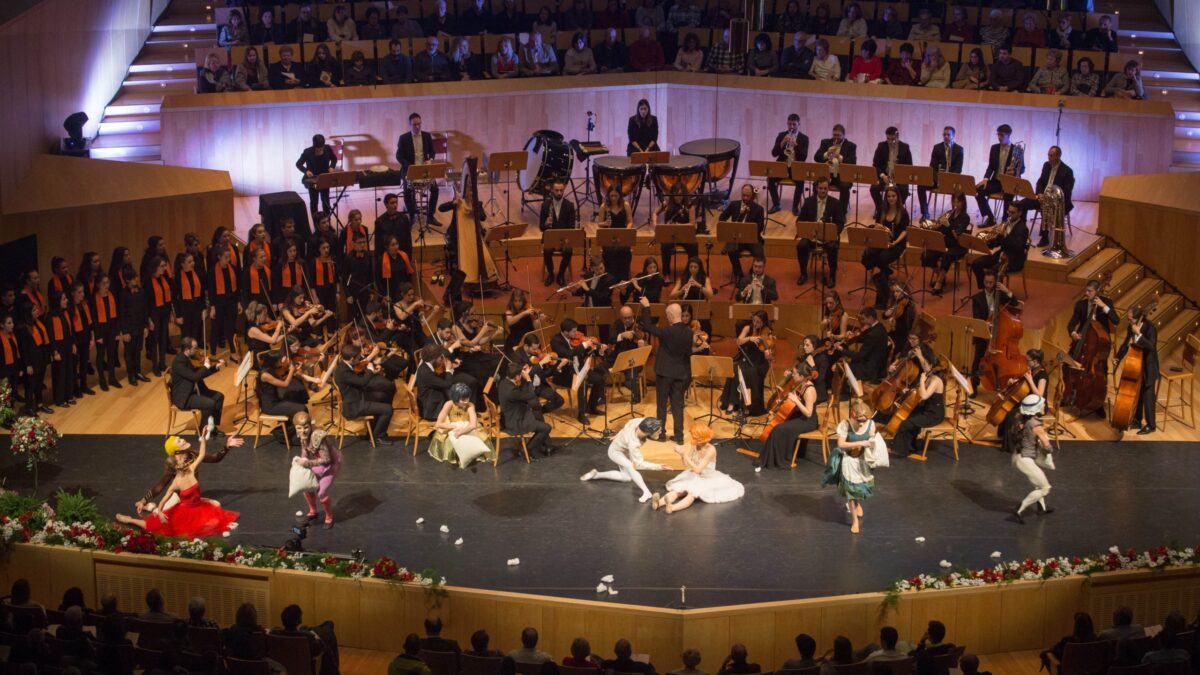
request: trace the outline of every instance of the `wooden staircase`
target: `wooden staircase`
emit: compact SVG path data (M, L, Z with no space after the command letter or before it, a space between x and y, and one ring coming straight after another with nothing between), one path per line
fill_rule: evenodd
M99 126L99 134L93 142L91 156L95 158L161 164L161 148L160 105L167 94L194 93L196 74L194 55L196 48L216 43L211 0L173 0L156 24L138 56L130 66L122 87L106 108Z

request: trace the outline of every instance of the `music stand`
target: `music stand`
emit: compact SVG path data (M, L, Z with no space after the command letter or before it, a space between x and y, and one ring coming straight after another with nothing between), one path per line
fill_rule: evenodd
M1030 198L1034 198L1034 189L1030 182L1026 179L1006 174L1000 174L998 178L1004 193L1009 194L1015 197Z
M990 342L992 335L991 324L986 320L962 317L957 319L962 336L964 346L967 348L966 355L973 359L974 347L973 339L981 339ZM974 410L969 398L962 402L961 413L971 414ZM951 352L953 349L954 335L951 331Z
M1065 412L1061 407L1061 393L1064 386L1064 375L1066 367L1076 370L1082 370L1084 366L1070 356L1069 350L1060 347L1049 339L1043 338L1041 346L1046 364L1058 363L1059 367L1059 384L1055 389L1053 395L1053 406L1056 414L1052 426L1048 431L1054 435L1057 443L1057 436L1065 434L1072 438L1077 437L1071 430L1059 421L1059 414Z
M590 337L599 339L599 326L604 325L609 325L616 320L616 310L611 307L584 307L580 306L573 309L574 320L591 328L586 334ZM585 412L587 402L585 397L579 395L580 388L585 382L590 369L590 357L581 369L576 373L572 382L572 390L576 392L577 416ZM605 385L601 385L601 403L604 407L605 423L598 440L606 441L612 436L608 422L608 409L606 399ZM582 436L592 437L590 424L584 424L576 439Z
M428 212L430 208L427 193L421 191L422 199L418 199L418 190L413 190L413 199L417 209L417 214L409 214L415 221L418 227L418 233L417 242L420 246L417 263L417 278L422 278L423 261L425 249L425 239L430 227L428 220ZM407 187L411 187L414 181L433 181L445 178L448 172L449 164L442 162L424 164L416 164L409 166L405 176Z
M738 247L743 244L758 244L759 236L757 223L749 222L719 221L717 225L717 241L725 244L734 249L736 256ZM738 279L732 279L729 283L723 284L720 289L735 283Z
M829 267L824 244L838 239L839 235L836 223L829 222L803 221L797 220L795 224L796 230L795 240L797 244L804 239L814 240L815 245L811 254L820 257L820 273L814 275L812 286L801 290L795 297L796 300L812 290L817 290L819 296L823 296L824 281ZM806 274L808 270L801 270L801 274Z
M240 422L237 430L234 434L235 436L240 435L244 427L251 422L249 415L249 405L248 374L252 370L254 355L252 351L247 351L244 355L235 373L235 387L240 387L243 389L242 396L244 407L240 420L235 420Z
M874 184L878 182L878 174L874 166L866 165L840 165L839 170L839 181L851 184L852 186L860 184ZM864 225L858 218L859 210L859 189L855 188L855 213L854 220L846 225Z
M646 166L644 175L649 176L652 165L661 164L666 164L670 162L670 151L645 151L643 152L634 152L629 157L630 165L642 165ZM632 197L631 211L635 213L640 200L641 189ZM652 202L648 208L646 225L650 225L654 210L654 206ZM653 185L651 180L644 180L642 187L646 190L653 192ZM603 196L601 200L603 204Z
M908 196L910 200L915 199L918 187L932 187L934 183L934 173L932 167L913 165L896 164L893 168L892 179L896 185L906 185L911 186ZM911 200L909 210L911 220Z
M907 229L909 248L916 247L927 251L944 254L947 250L943 233L937 230L926 229L921 227L911 227ZM926 306L924 295L930 292L927 287L927 267L922 263L922 288L912 294L922 294L922 307Z
M555 249L560 250L570 248L585 255L586 235L582 229L576 228L563 229L555 228L542 230L542 245L544 250ZM564 289L559 288L545 299L550 300Z
M728 356L692 355L690 359L690 365L693 378L703 377L713 381L720 379L723 383L734 376L734 369L733 358ZM709 410L708 414L699 418L696 422L710 422L714 420L732 421L715 413L715 393L716 387L712 385L709 389Z
M522 171L527 168L528 160L528 154L522 149L521 151L509 151L493 153L486 158L486 169L488 173L502 174ZM508 186L511 180L505 179L503 193L505 197L505 220L500 225L509 225L514 223L511 219L511 203ZM572 186L573 194L575 188Z
M636 231L628 228L620 228L598 227L594 236L594 240L601 250L609 248L621 249L632 251L636 243Z
M885 249L890 245L890 232L884 228L876 227L869 227L859 223L857 227L847 227L845 230L849 244L853 246L861 246L865 248L874 248ZM868 277L863 286L852 290L847 293L847 297L859 291L864 292L862 305L866 305L866 291L876 292Z
M790 172L792 180L798 182L805 181L812 185L820 178L830 179L829 165L825 163L793 162Z
M484 241L490 245L498 242L503 247L505 268L505 277L499 289L503 291L511 290L510 277L511 258L509 242L524 235L528 226L522 222L517 224L501 225L488 229Z
M610 369L609 373L624 373L631 370L645 367L652 349L650 345L625 351L618 355ZM635 417L634 400L632 394L629 398L629 411L607 421L614 423L626 417ZM636 381L633 386L637 386Z
M972 251L983 255L990 255L991 251L986 244L984 240L974 235L964 233L959 235L958 240L959 245L967 249L968 256ZM957 314L970 300L974 283L972 274L968 270L968 290L963 302L959 305L956 299L959 282L958 277L958 267L956 271L955 289L952 293L952 305L953 309L952 313ZM966 255L962 260L966 261Z
M790 180L791 178L789 167L785 162L778 161L749 160L749 176L763 178L768 181L768 185L771 180ZM777 223L783 225L782 221L767 215L768 221Z
M977 182L974 177L966 174L959 174L943 171L938 174L938 182L933 192L940 194L951 195L957 192L962 192L966 197L975 194Z
M657 243L661 246L666 246L670 247L671 262L670 269L673 270L677 269L674 262L679 251L679 245L690 245L698 247L695 224L686 223L684 224L660 224L655 227L651 244Z

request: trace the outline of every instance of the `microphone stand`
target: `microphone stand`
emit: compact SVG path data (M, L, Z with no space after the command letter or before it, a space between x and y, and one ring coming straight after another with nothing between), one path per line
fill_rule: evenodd
M1057 104L1058 110L1055 133L1056 139L1056 145L1060 145L1060 139L1062 124L1062 118L1066 104L1065 99L1060 99Z

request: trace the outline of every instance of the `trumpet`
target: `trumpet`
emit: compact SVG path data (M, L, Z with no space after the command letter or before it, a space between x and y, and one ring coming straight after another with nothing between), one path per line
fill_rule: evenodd
M786 164L790 167L795 158L796 134L797 133L789 131L784 140L784 148L783 146Z
M940 215L936 220L924 219L920 219L918 223L919 228L932 230L939 230L949 226L949 223L951 212L947 211Z

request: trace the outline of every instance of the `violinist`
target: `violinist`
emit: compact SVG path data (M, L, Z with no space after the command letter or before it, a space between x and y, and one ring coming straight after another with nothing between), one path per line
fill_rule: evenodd
M822 300L821 334L825 337L836 341L845 339L849 327L850 319L842 304L840 296L835 290L827 289L824 293Z
M612 307L613 286L620 280L613 275L607 272L607 265L605 259L600 256L592 256L590 273L585 272L588 276L569 285L565 289L572 289L572 293L583 298L585 307Z
M720 215L719 221L726 222L751 222L757 225L758 236L754 243L728 244L725 249L731 264L734 279L738 280L743 276L740 261L740 253L747 250L755 258L763 258L765 254L764 247L763 233L765 228L765 209L755 201L756 191L752 185L746 184L741 187L741 197L740 201L730 203Z
M1014 302L1015 298L1005 285L999 282L995 270L989 269L984 272L981 284L982 289L972 296L972 314L973 318L986 321L994 326L997 314L1001 308ZM980 377L980 364L984 356L989 343L987 338L973 337L974 352L971 370L971 380L973 388L978 389Z
M495 337L499 332L499 326L487 320L475 310L471 302L462 302L454 308L459 320L454 327L454 337L458 343L463 372L474 377L475 385L470 389L475 394L477 407L482 408L484 393L478 383L485 382L496 372L501 357L494 353L492 344Z
M522 367L529 366L529 375L535 395L543 401L540 408L541 412L549 413L559 408L564 404L564 400L549 382L554 373L568 367L569 359L559 358L552 352L546 353L539 336L533 332L524 336L520 347L512 352L512 362Z
M941 423L945 418L945 385L940 364L936 356L926 352L918 337L914 334L910 336L908 344L911 348L909 357L917 360L920 366L920 375L916 386L919 401L904 420L900 424L894 436L893 449L900 454L916 454L916 442L921 430ZM913 347L913 342L917 342L917 346Z
M331 314L320 305L312 302L302 286L295 286L288 295L281 311L281 318L288 332L296 336L302 345L310 347L317 345L320 341L318 337Z
M394 341L411 355L415 355L428 341L424 328L427 322L422 312L434 308L432 304L419 297L413 283L405 282L398 287L399 299L392 305L392 311L395 317L396 332L393 336Z
M549 198L542 201L539 217L539 226L541 231L560 229L578 229L578 214L574 203L565 197L565 184L561 179L552 183ZM565 284L565 274L570 268L573 252L570 247L558 249L548 245L543 250L544 273L543 280L544 286L549 286L556 281L560 286ZM554 270L553 257L556 252L562 256L556 276Z
M311 283L310 288L314 301L331 312L327 323L335 330L337 326L336 310L341 293L341 288L338 282L338 265L333 256L332 244L328 241L321 240L315 247L315 254L311 263L307 278Z
M385 243L379 260L377 286L378 291L391 301L399 297L398 289L400 284L411 281L414 270L412 268L408 255L401 249L398 239L394 236L390 236Z
M983 287L983 277L986 270L1003 266L1007 273L1015 273L1022 270L1026 262L1029 233L1023 211L1013 202L1006 207L1007 218L988 233L987 244L992 253L977 258L969 264L975 273L978 286Z
M862 255L862 264L869 270L876 270L872 276L876 291L875 308L880 309L886 308L889 296L888 283L892 272L890 266L903 255L907 244L907 229L910 223L910 218L907 210L904 206L898 190L893 184L884 191L880 222L882 227L888 230L890 238L889 247L883 248L866 247Z
M300 412L307 412L308 392L304 385L305 381L319 383L319 379L304 374L299 371L298 364L294 364L285 353L278 350L263 352L259 357L261 362L256 387L261 412L265 414L291 417ZM284 443L284 425L277 425L273 431L276 442Z
M550 348L558 357L569 361L568 367L563 368L552 375L553 382L558 386L571 387L576 373L580 372L593 356L602 356L608 347L594 338L589 338L579 330L579 324L571 318L564 318L560 324L560 332L551 338ZM607 368L601 359L592 359L590 367L576 394L578 405L577 420L587 425L587 414L600 414L600 406L603 402L604 388L607 377Z
M688 204L684 195L678 194L670 194L657 209L652 212L652 225L662 224L689 224L693 222L692 209ZM697 243L682 243L673 245L666 244L661 246L661 256L667 277L673 277L673 259L676 251L682 249L689 258L697 256L699 251ZM697 222L697 234L707 233Z
M598 228L630 228L633 222L633 215L629 203L617 187L610 187L606 194L604 203L601 207L599 219L596 224ZM618 280L622 281L630 279L632 256L632 251L626 248L604 247L602 254L605 265Z
M553 409L548 407L549 403L541 405L533 386L530 366L510 362L507 367L506 376L498 385L498 395L501 414L500 426L505 432L516 435L533 434L526 447L529 451L549 456L555 448L549 443L551 426L545 422L543 414Z
M810 239L802 239L797 242L797 258L800 270L798 284L804 285L808 280L809 259L814 248L819 244L825 250L828 269L828 275L823 284L831 288L836 285L836 277L841 233L845 226L845 212L842 202L829 197L830 180L824 177L814 181L814 194L805 199L797 217L797 221L808 222L834 223L837 227L838 237L826 242L820 242Z
M626 305L620 308L618 317L614 322L609 332L612 337L611 348L608 355L607 362L610 368L614 365L616 359L621 353L645 346L648 337L638 324L633 309ZM632 401L635 405L641 402L641 394L639 385L641 368L633 368L625 371L625 385L631 393Z
M734 296L737 303L748 304L770 304L776 301L779 296L777 289L776 280L765 273L766 263L764 258L754 258L749 275L738 278L737 289Z
M348 418L356 418L364 416L375 416L372 432L377 443L390 446L394 441L387 433L393 413L392 402L372 401L368 395L368 387L372 379L380 377L375 372L376 366L369 364L359 372L354 367L362 358L362 351L356 345L345 345L342 350L340 359L334 370L334 380L342 395L342 414ZM436 419L436 411L433 418Z
M856 339L860 345L859 349L848 353L851 368L859 380L870 383L879 382L885 376L888 356L887 331L878 320L877 312L871 307L866 307L859 314L860 329Z
M793 450L799 435L816 429L820 423L816 412L818 389L814 383L818 376L818 372L804 362L804 359L797 359L796 363L784 373L784 382L792 389L780 403L781 408L785 403L790 402L791 411L785 421L775 424L765 442L763 452L759 459L758 466L765 469L776 468L790 468ZM798 457L804 457L806 452L807 439L801 439Z
M620 296L622 303L637 302L644 296L652 303L660 303L665 282L660 270L658 262L654 257L650 256L644 259L641 273L623 284Z
M542 317L545 315L529 304L527 291L517 288L513 288L505 312L505 321L508 330L503 347L505 353L512 353L528 333L540 330L542 326Z
M760 310L753 314L750 321L743 326L737 339L738 354L735 358L737 369L734 376L726 381L720 402L721 407L728 413L732 413L744 404L739 381L743 381L750 395L750 404L745 414L751 417L760 416L766 413L764 394L764 383L774 351L775 338L766 312Z
M357 313L356 306L360 307L365 305L369 298L374 284L374 264L367 247L367 238L365 234L360 236L356 234L353 239L353 249L347 256L342 270L343 276L342 281L345 288L346 301L350 315Z
M681 322L685 325L689 327L693 334L692 355L707 355L711 354L711 346L709 342L709 333L705 332L699 321L694 318L694 307L690 304L685 303L681 305Z
M246 305L255 302L275 308L271 293L271 271L265 249L259 248L248 254L251 262L247 267L244 274L245 278L241 284L243 291L242 303Z
M959 243L958 237L972 230L968 213L966 197L960 190L951 195L951 209L941 215L932 227L943 234L946 252L927 250L923 251L921 260L923 266L934 270L930 284L931 293L939 298L942 294L948 270L959 260L966 256L967 249Z
M1026 351L1026 361L1028 368L1022 376L1030 388L1030 393L1035 394L1044 400L1047 393L1049 376L1044 365L1044 353L1036 348ZM1005 417L997 431L1004 451L1011 452L1015 449L1015 438L1016 424L1020 417L1019 406L1014 406Z
M450 386L455 383L454 378L456 365L446 349L435 344L428 344L421 350L422 364L418 367L415 382L419 411L423 420L435 421L447 399Z
M832 347L826 347L816 335L806 335L801 343L801 354L796 361L801 370L808 370L817 374L811 379L817 394L817 403L823 403L828 399L829 376L831 365L828 350Z
M916 319L916 307L912 301L911 294L905 283L900 280L892 280L889 286L890 303L884 313L884 318L893 321L893 326L889 334L893 345L903 345L908 342L908 338Z
M272 301L277 305L282 306L289 297L293 290L297 288L303 290L306 283L304 272L306 264L300 257L300 250L298 244L293 240L283 240L277 250L282 253L273 271L271 290Z
M210 300L209 317L212 322L211 331L211 338L208 343L214 349L227 345L232 353L234 345L233 339L236 329L237 315L243 311L239 286L239 272L233 261L233 252L230 247L223 247L217 250L216 257L210 268L208 296Z
M359 332L352 344L359 349L359 357L353 365L356 372L366 372L371 375L363 385L363 393L366 400L391 405L395 398L396 390L395 380L408 368L408 361L399 357L392 352L386 341L365 339L364 334ZM370 306L378 315L382 315L382 307L374 303ZM365 335L380 337L368 329ZM289 344L292 339L289 335Z
M247 320L246 341L249 351L256 355L269 350L281 340L286 328L284 323L270 318L268 307L258 302L252 301L246 309L245 314Z
M1154 323L1146 318L1146 309L1138 307L1130 307L1127 312L1129 326L1122 344L1113 360L1114 368L1125 356L1131 344L1142 350L1142 378L1137 400L1134 406L1132 420L1130 428L1139 427L1138 435L1147 435L1156 431L1156 387L1160 376L1157 346L1157 329Z
M212 361L207 354L200 352L195 338L185 335L181 340L181 350L174 358L171 368L171 387L170 396L172 405L182 410L199 410L203 419L210 419L219 429L224 401L224 393L207 388L204 380L225 364L224 360Z

